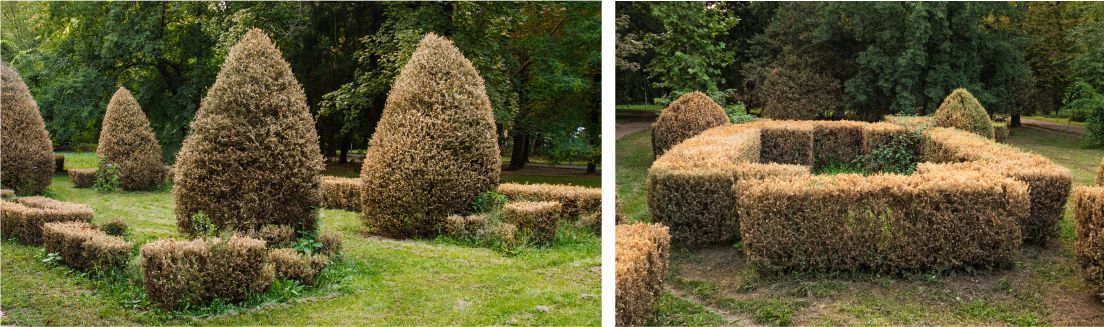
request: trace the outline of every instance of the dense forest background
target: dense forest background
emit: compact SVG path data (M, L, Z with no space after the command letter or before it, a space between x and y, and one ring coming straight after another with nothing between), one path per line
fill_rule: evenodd
M886 114L915 115L930 114L953 88L967 87L994 116L1008 116L1014 126L1019 124L1019 115L1065 111L1082 120L1104 115L1104 35L1104 2L837 2L617 2L617 103L622 104L665 104L684 92L701 89L722 104L744 103L749 107L762 107L768 101L790 102L777 105L805 108L807 118L842 118L877 120Z
M4 2L0 7L3 28L0 37L0 59L19 70L40 107L56 147L74 147L97 142L104 110L115 87L125 86L134 93L150 121L165 152L165 160L172 163L192 119L230 47L251 27L261 28L273 37L304 89L316 121L324 153L345 162L349 149L364 149L378 121L392 81L425 32L435 32L449 37L482 74L495 113L501 149L510 157L510 168L520 168L534 155L555 162L585 162L593 170L600 156L600 4L596 2L404 2L400 3L358 2Z

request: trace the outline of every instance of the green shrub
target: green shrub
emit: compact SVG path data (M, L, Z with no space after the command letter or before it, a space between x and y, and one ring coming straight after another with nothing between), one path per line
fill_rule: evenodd
M216 299L232 302L244 301L249 295L264 291L273 280L274 273L264 241L232 235L229 239L196 239L191 241L159 240L142 245L140 265L143 275L143 288L150 302L164 310L173 310L185 305L201 305Z
M497 192L492 191L488 191L481 194L472 201L471 208L472 213L482 213L491 211L500 208L510 202L507 196Z
M843 93L839 81L827 74L817 71L810 66L802 63L796 64L787 64L782 67L776 67L768 73L764 82L757 92L757 97L763 101L762 116L780 120L791 120L814 119L837 112L842 106Z
M936 111L933 116L936 126L962 129L991 139L995 137L991 121L986 110L975 97L963 88L959 88L952 91L952 93L946 97Z
M99 191L104 192L109 192L121 190L121 172L118 165L106 162L100 162L99 166L95 171L94 188Z
M724 107L726 115L729 119L729 124L738 124L748 122L755 121L759 119L759 117L752 115L747 113L747 109L746 105L742 102L736 102L738 103L728 106Z
M116 219L103 225L100 229L108 235L121 237L129 235L129 228L127 224L123 221L119 219Z
M164 181L164 170L161 160L162 153L161 148L145 115L136 100L126 88L120 87L114 94L109 102L104 116L97 149L97 155L101 160L118 169L118 188L127 191L140 191L157 189Z
M708 129L728 124L728 118L723 108L701 92L691 92L681 96L661 111L657 120L652 124L653 152L656 157L660 156L673 146Z
M423 38L399 73L387 98L379 124L369 143L361 175L365 185L362 200L365 222L374 233L392 237L429 237L440 231L448 215L469 213L472 201L482 193L494 190L498 185L501 166L493 113L480 75L449 39L430 33Z
M616 236L616 318L618 326L642 326L653 316L653 306L665 289L664 283L668 274L668 265L671 241L667 227L657 224L630 224L626 225L617 225Z
M29 195L40 194L50 185L55 168L52 144L38 106L18 73L6 64L0 64L0 122L0 165L0 187L12 190L19 195Z
M190 219L201 210L217 229L234 229L248 234L268 224L289 225L299 231L314 228L320 199L320 173L324 166L314 122L303 90L281 53L265 33L257 29L251 29L230 49L215 81L202 101L177 157L173 190L178 229L185 234L198 235Z
M855 158L854 161L855 165L861 167L868 172L879 172L908 175L914 172L919 161L919 135L912 133L897 133L892 135L882 143L874 145L864 154Z

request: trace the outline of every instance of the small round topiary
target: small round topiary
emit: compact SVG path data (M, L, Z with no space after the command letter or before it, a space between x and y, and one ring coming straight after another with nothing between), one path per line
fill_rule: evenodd
M246 233L255 231L268 224L289 225L297 231L314 230L319 202L320 173L324 166L317 135L303 90L272 40L259 29L251 29L230 50L214 83L203 100L191 126L191 131L184 141L175 166L174 189L178 229L190 235L203 227L193 228L193 217L204 217L196 223L209 223L220 229L233 229Z
M164 180L164 170L161 160L161 149L146 117L136 100L126 88L120 87L113 95L106 109L97 149L97 156L105 163L113 164L120 172L119 180L120 189L128 191L147 190L155 189L161 185Z
M437 234L450 214L467 214L474 199L482 193L495 190L499 181L501 167L493 114L481 76L449 39L430 33L422 39L396 79L386 101L382 117L368 147L361 175L364 182L364 191L361 196L365 222L378 234L393 237L422 237Z
M946 97L934 114L933 118L937 126L942 127L949 127L961 129L993 139L995 136L993 127L986 110L975 97L963 88L958 88Z
M718 126L727 125L729 121L724 109L703 93L696 91L682 95L662 110L656 122L652 125L653 141L653 152L656 157L660 156L673 146L706 130Z
M4 64L0 64L0 172L0 187L11 189L17 194L24 195L40 194L50 185L55 167L52 143L37 104L19 74L13 69Z

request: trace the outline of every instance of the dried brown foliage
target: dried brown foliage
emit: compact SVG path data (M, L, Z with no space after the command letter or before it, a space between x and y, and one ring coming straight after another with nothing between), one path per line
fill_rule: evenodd
M64 264L73 268L87 272L101 274L109 272L114 269L123 269L127 264L134 245L116 236L110 236L103 232L94 228L89 223L82 221L45 223L43 230L43 244L47 253L58 253L61 257Z
M491 221L487 214L474 214L469 216L452 215L446 218L445 230L446 234L459 239L480 239Z
M563 204L563 217L573 219L582 215L600 213L602 197L600 188L596 188L567 185L545 184L525 184L505 183L498 186L498 192L506 196L512 201L554 201Z
M321 208L355 211L357 212L361 211L361 190L363 186L363 181L359 178L344 178L340 177L322 176L321 201Z
M162 309L173 310L186 302L196 306L218 298L233 302L244 300L249 294L264 291L272 281L274 277L273 267L268 264L268 254L264 241L245 237L233 236L226 240L214 239L210 240L198 239L190 241L168 240L159 240L142 245L140 265L144 275L143 286L149 300Z
M890 123L900 125L913 132L922 132L930 128L935 126L935 122L931 116L893 116L892 115L884 117L884 121Z
M1010 133L1009 129L1007 125L1002 123L993 123L994 135L994 141L1001 143L1006 143Z
M53 145L38 107L19 74L5 64L0 64L0 122L0 165L0 186L13 190L20 195L40 194L50 185L54 171Z
M276 278L282 278L295 280L304 285L314 285L317 277L329 263L329 259L326 255L318 254L307 254L297 253L295 250L287 248L274 249L269 251L269 259L272 264Z
M814 162L830 161L845 162L850 160L863 153L864 129L867 124L861 122L851 121L818 121L813 126L813 139L817 141L813 143L814 147L812 151L815 155Z
M215 81L202 101L191 127L191 131L184 141L175 166L174 193L178 229L187 234L193 233L191 217L201 211L219 228L249 232L268 224L290 225L298 231L314 229L317 214L315 209L320 203L320 173L324 166L317 135L303 89L270 38L258 29L251 29L230 50Z
M1104 186L1104 159L1102 159L1100 167L1097 169L1096 180L1097 185Z
M728 124L729 120L723 108L717 104L709 96L697 91L682 95L661 111L655 123L652 124L653 152L656 157L665 153L668 149L685 140L711 128Z
M520 230L528 235L528 240L536 244L554 246L559 221L563 213L563 206L558 202L549 201L533 202L522 201L509 203L504 206L502 210L502 218L503 222L515 225Z
M501 167L493 113L481 76L449 39L430 33L423 38L396 78L386 101L382 117L369 145L361 174L365 185L362 200L365 221L376 233L393 237L424 237L438 233L448 215L467 213L473 200L483 192L495 190L498 184Z
M0 199L12 199L16 196L14 191L9 189L0 189Z
M1075 250L1078 262L1081 268L1082 274L1097 296L1104 297L1104 187L1077 187L1073 193L1073 208L1076 225L1076 233Z
M814 162L814 128L813 124L784 122L774 122L776 123L764 126L760 130L761 152L760 159L762 163L771 163L812 166Z
M321 250L321 253L331 257L340 254L343 249L343 245L341 237L339 233L331 231L325 231L320 234L317 239L323 246Z
M945 98L932 117L938 127L956 128L974 133L990 139L994 139L994 132L992 123L985 108L980 103L977 99L964 88L958 88Z
M757 180L743 183L737 190L740 201L740 229L749 262L766 271L808 270L813 271L909 271L958 268L964 265L992 267L1009 263L1021 243L1019 220L1026 215L1029 203L1026 185L993 173L954 172L910 175L876 175L868 177L850 174L781 180Z
M126 88L120 87L113 95L106 109L96 154L104 163L115 165L119 170L119 183L121 190L130 191L151 190L160 186L164 180L164 170L161 161L161 148L150 127L149 122L136 100Z
M652 314L654 304L663 292L666 278L668 274L668 263L671 242L667 227L657 224L626 224L616 226L616 322L617 326L642 326Z
M22 197L12 201L0 200L0 216L3 220L3 228L0 228L0 234L4 239L15 238L24 244L33 245L40 245L43 241L43 225L52 222L67 222L71 221L90 222L93 216L92 208L86 205L59 201L43 197L35 196L33 197Z
M72 182L76 188L89 188L94 185L96 176L97 168L76 168L68 170L68 174Z
M265 241L267 246L270 248L284 247L289 246L296 241L297 237L296 232L293 227L286 225L273 225L272 224L263 226L253 234L253 237Z

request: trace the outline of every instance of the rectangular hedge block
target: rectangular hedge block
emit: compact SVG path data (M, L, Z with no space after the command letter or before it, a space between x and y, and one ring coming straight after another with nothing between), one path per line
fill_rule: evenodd
M653 306L662 293L667 275L671 241L667 227L657 224L630 224L616 226L616 325L621 326L639 326L645 324L653 312Z
M322 179L321 193L322 195L321 208L345 210L359 212L361 211L361 190L363 185L360 178L348 178L325 176Z
M275 277L273 267L268 264L269 256L264 241L245 237L233 236L226 240L219 239L183 241L166 239L148 243L140 249L141 259L140 263L144 277L143 287L150 301L162 309L171 310L177 308L183 303L202 304L218 298L233 302L244 300L250 294L264 291Z
M1104 187L1079 187L1073 191L1073 208L1076 225L1076 235L1075 248L1076 256L1084 278L1098 296L1104 296Z
M83 221L71 221L69 222L53 222L44 224L43 237L45 250L49 253L58 253L61 257L64 264L78 270L99 274L104 274L116 269L125 269L134 245L119 237L111 236Z
M76 188L88 188L93 186L95 181L95 177L97 169L95 168L76 168L74 169L69 169L68 173L72 182Z
M776 124L761 127L761 162L810 166L814 165L814 129L812 124L793 122L776 122Z
M966 265L990 267L1009 263L1021 243L1020 229L1017 223L1027 212L1028 194L1025 184L991 173L956 172L919 175L876 175L871 177L849 174L786 180L750 180L738 189L740 224L746 254L750 263L765 271L906 271L951 269Z
M853 121L819 121L814 124L813 131L813 145L814 161L819 162L831 161L840 162L848 162L862 153L863 145L863 131L865 123Z
M506 196L513 201L553 201L561 203L563 207L563 217L574 220L582 215L600 213L602 200L601 188L584 187L580 186L545 184L524 184L504 183L499 185L498 192Z
M92 208L86 205L64 202L38 196L18 198L14 201L0 201L0 214L3 218L3 227L0 231L4 239L14 238L25 244L32 245L43 245L43 230L44 224L52 222L66 222L70 221L91 222L93 215Z
M513 224L524 233L528 233L530 241L544 245L552 245L554 244L559 221L563 214L563 206L558 202L547 201L535 202L522 201L509 203L504 206L502 212L502 218L503 222Z
M314 285L318 276L329 264L329 258L321 254L307 254L299 253L292 249L288 248L273 249L269 251L269 258L274 270L275 277L295 280L304 285Z

